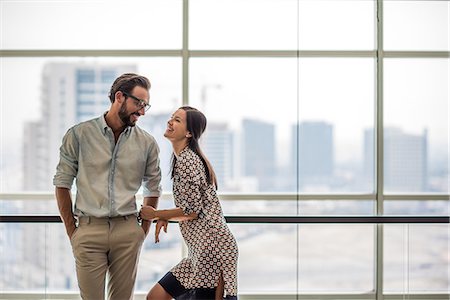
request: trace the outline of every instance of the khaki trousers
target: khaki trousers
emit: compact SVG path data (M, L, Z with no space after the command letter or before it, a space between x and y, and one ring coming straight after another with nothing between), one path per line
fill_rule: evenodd
M123 300L132 299L137 270L137 266L141 247L145 237L144 232L138 223L135 215L130 216L110 218L80 217L78 227L71 238L71 242L76 264L76 268L78 283L82 299L87 300L100 300L105 299L105 284L106 274L108 274L108 299L113 300Z

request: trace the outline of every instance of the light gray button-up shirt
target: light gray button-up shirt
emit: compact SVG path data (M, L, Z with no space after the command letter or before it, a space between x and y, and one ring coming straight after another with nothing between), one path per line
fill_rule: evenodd
M78 216L111 217L138 213L135 196L142 184L144 197L159 197L161 193L161 172L159 164L159 148L154 138L150 134L138 127L127 127L119 137L116 144L112 129L108 126L103 115L101 117L78 124L68 130L63 139L60 149L60 160L52 183L57 187L71 188L75 177L77 186L74 214Z

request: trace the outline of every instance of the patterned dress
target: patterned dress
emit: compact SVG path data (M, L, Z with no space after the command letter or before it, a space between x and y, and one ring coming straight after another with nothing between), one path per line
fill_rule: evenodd
M177 156L174 169L173 188L174 201L176 206L182 208L185 214L198 213L198 219L179 222L181 233L188 248L188 257L184 258L181 262L171 269L172 273L183 286L188 289L203 288L215 288L221 273L223 273L225 296L237 296L237 268L238 250L236 242L226 223L214 186L208 183L204 166L199 156L187 147Z

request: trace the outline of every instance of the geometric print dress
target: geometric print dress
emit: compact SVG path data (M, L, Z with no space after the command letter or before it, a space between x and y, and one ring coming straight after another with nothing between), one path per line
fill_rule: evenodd
M186 215L195 212L199 215L197 219L179 222L180 230L188 249L188 256L175 266L170 271L186 289L207 288L216 288L219 277L223 273L225 296L237 296L237 271L238 249L236 241L226 223L216 191L213 185L208 183L204 166L199 156L187 146L176 158L173 175L173 193L175 206L181 208Z

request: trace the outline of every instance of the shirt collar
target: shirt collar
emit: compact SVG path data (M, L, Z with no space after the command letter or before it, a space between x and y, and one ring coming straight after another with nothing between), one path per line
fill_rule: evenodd
M107 110L104 114L97 119L97 120L102 130L103 135L106 135L107 133L108 128L110 128L106 122L106 121L105 117L108 112ZM122 133L128 136L131 132L132 131L132 127L131 126L127 126Z
M102 128L102 133L105 135L107 131L107 130L109 127L107 124L105 118L107 113L106 111L103 115L98 118L98 120L101 130Z

